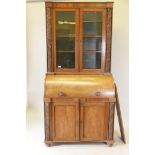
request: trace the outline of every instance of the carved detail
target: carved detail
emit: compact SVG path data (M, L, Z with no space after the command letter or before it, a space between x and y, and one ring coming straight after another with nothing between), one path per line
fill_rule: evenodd
M51 103L48 102L44 103L44 110L45 124L45 142L50 141L50 104Z
M112 103L112 101L109 105L110 107L109 108L110 112L109 117L109 133L108 140L113 140L114 124L114 118L115 108L115 104Z
M107 27L106 38L107 36L106 42L107 40L106 45L106 61L105 72L111 72L111 49L112 35L112 9L108 8L107 11Z
M51 15L51 9L50 8L46 8L46 33L47 47L47 71L50 72L52 71L52 29L51 20L52 22Z

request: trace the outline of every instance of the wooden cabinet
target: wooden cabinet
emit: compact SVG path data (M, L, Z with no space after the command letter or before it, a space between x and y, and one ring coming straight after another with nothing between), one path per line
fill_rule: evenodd
M45 100L45 109L46 113L45 118L45 143L51 145L53 141L54 142L105 142L109 144L113 144L113 140L114 120L114 113L115 101L111 102L107 101L109 100L92 98L91 99L63 98L64 99L58 98L51 98L49 101ZM112 107L114 108L109 108Z
M106 75L108 76L102 75L55 75L51 73L47 73L45 81L45 91L44 95L45 109L45 143L50 144L53 142L89 142L94 141L104 142L112 144L113 142L114 118L115 105L116 101L115 94L115 87L113 79L111 75Z
M51 106L50 119L51 138L54 142L71 141L104 141L108 140L108 135L109 117L109 103L104 101L103 99L86 99L68 98L64 99L58 98L53 98Z
M46 15L47 37L47 44L48 68L48 72L58 72L62 73L69 72L95 73L99 73L110 72L111 52L111 46L112 12L112 7L113 3L53 3L46 2Z
M116 93L116 87L112 75L108 73L111 71L111 47L112 25L112 15L113 3L105 3L101 2L95 3L85 2L63 2L59 3L53 2L46 2L46 17L47 51L47 72L45 80L44 102L45 112L45 144L50 145L54 142L105 142L111 146L114 142L113 138L114 126L114 116L115 106L118 100L118 96ZM122 139L125 143L122 121L120 118L119 121L121 128ZM116 105L119 116L121 116L119 104Z

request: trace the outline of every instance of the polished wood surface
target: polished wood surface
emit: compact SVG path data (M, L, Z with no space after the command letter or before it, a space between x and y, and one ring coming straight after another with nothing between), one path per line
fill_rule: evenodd
M49 2L47 2L45 3L46 7L57 8L68 8L66 9L71 8L101 8L99 9L108 8L112 8L113 6L113 2L94 2L96 3L90 2L60 2L62 3L58 2L51 2L53 3Z
M94 100L94 101L89 99L89 100L84 101L81 103L80 110L80 130L81 131L80 138L81 141L100 141L104 139L104 140L108 139L108 126L109 108L109 104L101 100L100 101Z
M74 141L79 140L79 120L78 122L79 112L78 105L79 103L74 100L65 100L61 99L63 100L58 100L53 102L52 111L52 116L51 116L53 119L51 123L53 123L53 129L52 127L53 135L53 141Z
M45 98L54 97L73 97L71 98L77 97L75 98L82 97L90 97L92 98L97 97L114 98L115 96L115 88L114 81L112 76L96 75L52 75L48 74L46 75L45 84Z

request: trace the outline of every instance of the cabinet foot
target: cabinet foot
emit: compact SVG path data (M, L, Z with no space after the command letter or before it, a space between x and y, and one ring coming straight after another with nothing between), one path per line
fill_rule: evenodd
M45 141L45 145L48 147L51 147L53 144L53 142L51 141Z
M114 143L114 141L113 140L109 140L108 142L107 140L107 145L110 147L112 147Z

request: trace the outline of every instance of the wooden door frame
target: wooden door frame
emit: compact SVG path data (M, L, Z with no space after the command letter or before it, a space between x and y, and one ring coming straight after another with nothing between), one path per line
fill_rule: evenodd
M53 50L53 58L54 72L77 72L79 71L78 64L78 60L79 62L78 58L79 52L78 47L79 47L78 43L79 29L79 9L66 9L60 8L62 9L58 8L60 9L56 8L53 8L52 11L52 34ZM58 69L56 66L56 11L60 11L61 13L61 11L70 12L74 11L75 13L75 19L76 23L75 30L75 68L73 69L66 68L64 69Z
M96 73L100 73L105 71L105 66L106 50L106 28L107 18L106 20L107 14L107 10L105 9L86 9L80 8L80 33L79 42L80 48L79 46L80 50L79 48L80 55L79 64L80 68L80 72ZM102 12L102 24L103 22L102 27L102 50L101 65L101 69L83 69L83 12Z

